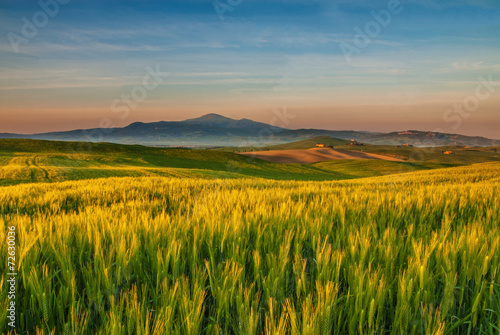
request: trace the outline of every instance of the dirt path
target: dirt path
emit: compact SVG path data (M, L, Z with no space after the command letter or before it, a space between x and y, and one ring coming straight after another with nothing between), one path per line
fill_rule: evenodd
M361 160L366 159L370 159L402 162L402 160L392 157L382 155L346 150L337 150L329 148L313 148L306 150L278 150L266 151L246 152L240 153L240 154L278 163L292 163L305 164L325 161L347 159Z

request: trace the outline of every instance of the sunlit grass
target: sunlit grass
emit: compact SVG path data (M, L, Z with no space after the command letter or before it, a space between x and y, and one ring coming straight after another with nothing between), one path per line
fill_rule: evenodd
M261 179L205 179L174 177L111 178L46 184L36 183L0 188L0 231L5 237L7 225L16 225L18 233L18 330L60 334L269 334L493 334L498 333L500 302L500 163L489 163L470 166L356 180L318 182L276 181ZM7 306L6 283L0 282L0 305ZM0 332L6 333L6 309L2 308L0 314ZM6 259L7 247L2 243L0 257ZM2 278L6 272L6 262L0 262Z

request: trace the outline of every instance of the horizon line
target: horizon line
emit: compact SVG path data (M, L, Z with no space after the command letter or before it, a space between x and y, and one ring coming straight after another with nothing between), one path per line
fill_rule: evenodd
M144 124L148 124L164 122L177 123L199 119L208 116L216 116L235 121L239 121L248 120L253 122L265 124L271 127L281 128L285 131L290 130L313 130L336 131L340 132L345 131L358 132L365 133L386 134L415 131L418 132L427 132L437 134L458 135L468 137L476 137L500 141L498 138L493 138L477 135L466 135L459 133L453 133L441 131L434 131L414 129L403 129L390 131L386 132L380 131L363 130L343 129L308 128L286 128L272 125L265 122L257 121L247 118L236 119L220 114L211 112L195 117L177 121L172 121L162 120L146 122L140 121L134 121L122 127L105 127L83 128L77 128L64 130L60 130L37 133L22 133L0 132L0 135L20 135L27 136L42 135L56 133L61 133L75 131L79 131L100 130L105 129L107 130L122 129L137 123Z

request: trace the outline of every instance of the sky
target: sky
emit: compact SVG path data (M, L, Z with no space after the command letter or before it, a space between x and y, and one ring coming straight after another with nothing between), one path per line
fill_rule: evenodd
M500 138L500 3L496 0L389 0L385 1L337 0L98 0L0 0L0 132L31 133L87 128L126 126L132 122L175 121L216 113L236 119L247 118L266 123L275 122L277 113L283 116L276 125L294 129L303 128L380 131L425 130Z

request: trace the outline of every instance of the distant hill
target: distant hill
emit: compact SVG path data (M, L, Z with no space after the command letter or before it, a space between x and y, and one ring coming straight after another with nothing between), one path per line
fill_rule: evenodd
M481 137L474 137L455 134L448 134L415 130L387 133L381 133L345 130L346 131L337 131L317 129L298 129L294 130L282 128L263 123L245 119L236 120L216 114L208 114L201 117L182 121L164 121L147 123L136 122L122 128L113 128L107 129L97 128L45 133L26 135L5 133L0 134L0 138L19 138L70 141L109 142L124 144L138 144L152 146L217 147L240 147L277 145L306 140L320 136L325 136L343 140L355 140L360 142L372 144L395 145L409 144L415 146L442 146L451 145L474 146L500 146L500 140L494 140Z
M158 136L161 138L172 138L186 137L183 139L192 141L196 139L202 139L205 137L237 137L252 136L264 129L268 129L273 132L277 132L284 131L285 129L246 119L236 120L215 114L208 114L198 118L175 122L168 122L164 121L160 122L147 123L137 122L123 128L114 129L111 135L115 137L128 136L151 137Z
M101 142L111 142L123 144L139 144L155 146L209 146L225 144L239 146L249 138L253 138L261 132L272 133L284 131L285 129L246 119L236 120L215 114L209 114L198 118L181 121L164 121L147 123L136 122L122 128L103 129L99 128L46 133L30 135L0 134L0 138L22 138L52 140Z
M0 138L23 138L27 136L31 136L29 135L23 135L11 133L0 133Z
M380 145L411 145L417 147L427 147L448 146L452 145L457 146L483 146L488 147L500 145L500 140L490 139L484 137L474 136L468 136L457 134L453 134L425 131L411 130L398 132L384 133L365 132L353 131L334 131L315 129L301 129L297 130L289 130L277 133L274 138L282 141L286 141L290 142L310 138L321 136L326 136L348 140L354 140L364 143Z
M394 145L409 144L415 146L447 146L451 145L466 146L495 146L500 144L500 140L495 140L477 136L468 136L457 134L452 134L426 131L408 130L409 131L393 132L384 134L368 135L359 139L362 141L372 144Z
M417 147L398 145L384 145L364 144L361 146L351 146L351 141L334 138L327 136L320 136L309 139L277 145L257 147L245 147L238 150L244 154L257 151L272 153L276 151L292 151L312 149L316 148L316 143L321 143L327 146L333 146L336 151L357 151L386 156L401 160L410 162L421 161L438 163L443 164L469 164L496 161L500 161L500 147L479 147L481 146L472 147L451 145L447 146L423 147ZM222 148L218 150L235 151L235 148ZM448 151L452 154L443 154Z
M298 129L294 130L286 130L278 133L274 135L274 138L278 140L287 141L293 140L294 141L311 138L324 136L348 140L362 138L364 138L371 135L375 136L379 133L364 132L348 130L342 131L338 131L315 129Z
M345 140L331 137L329 136L319 136L308 139L289 143L270 146L265 147L264 149L275 150L293 150L308 149L313 148L319 143L323 144L326 146L340 146L348 144L350 141Z

